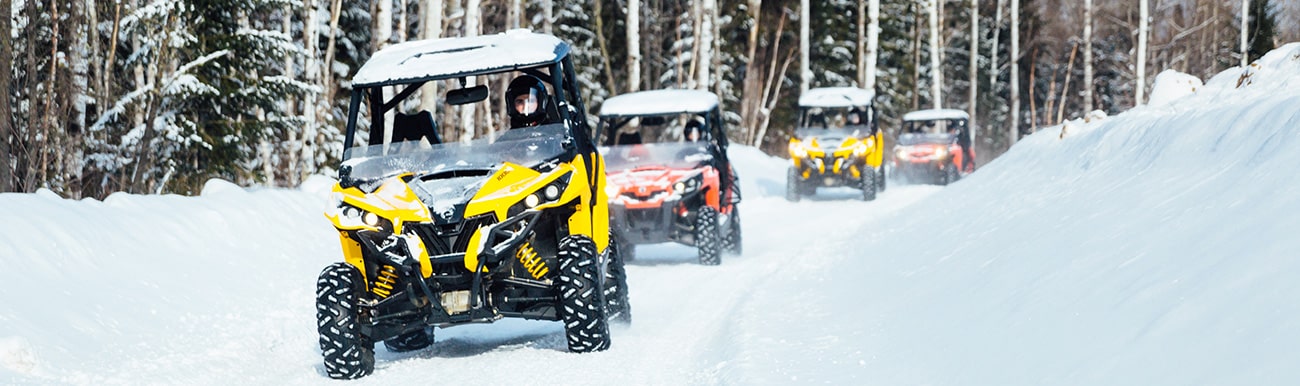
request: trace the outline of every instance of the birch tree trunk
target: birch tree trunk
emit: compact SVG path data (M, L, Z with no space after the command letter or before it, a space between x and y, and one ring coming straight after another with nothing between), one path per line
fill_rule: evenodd
M331 4L329 30L323 67L322 82L325 86L324 90L325 94L324 100L328 103L334 103L336 89L334 81L333 63L336 49L335 50L339 22L341 14L341 6L342 0L333 0Z
M1000 33L1002 26L1002 20L1003 10L1005 6L1005 0L997 0L995 11L995 24L993 29L994 33L990 55L990 88L997 84L997 79L1000 69L998 65L998 61L1000 37Z
M937 0L927 0L926 4L929 15L929 32L931 75L932 79L931 90L933 108L938 109L943 108L942 97L942 86L943 80L940 54L941 48L939 25L938 17L939 17Z
M1084 45L1084 109L1083 113L1085 117L1094 109L1094 102L1093 91L1095 87L1093 81L1092 38L1093 12L1093 0L1085 0L1085 15L1083 35Z
M553 0L543 0L542 5L544 18L543 23L543 31L548 34L551 34L553 30L554 12L554 7Z
M1249 0L1242 0L1240 28L1241 32L1240 41L1241 67L1245 67L1249 65L1249 61L1248 48L1249 50L1248 34ZM1143 0L1144 7L1146 0Z
M807 92L810 88L812 75L809 62L810 30L810 9L809 0L801 0L800 13L800 95Z
M1010 75L1011 107L1011 121L1009 125L1008 140L1008 149L1019 139L1020 108L1019 65L1018 61L1020 56L1019 47L1019 0L1011 0L1011 8L1010 12L1011 24L1011 54L1009 58L1011 69Z
M465 24L464 37L479 36L480 20L480 0L467 0L465 6ZM472 103L464 105L461 110L461 123L463 127L463 131L461 141L467 143L475 137L476 129L475 114L477 105ZM476 86L476 77L468 77L466 87Z
M318 124L319 118L322 113L322 107L319 103L319 93L310 91L305 94L303 116L305 124L303 131L299 160L301 164L295 183L300 183L305 176L316 172L315 156L316 152L316 144L320 143ZM305 51L303 70L306 83L312 85L320 85L321 75L321 64L317 59L319 47L319 0L306 0L303 31Z
M866 54L866 35L865 31L866 25L866 4L864 0L857 0L857 6L856 11L857 19L856 24L857 38L855 47L856 49L856 61L855 65L856 71L856 75L855 79L859 87L865 88L866 78L865 70Z
M1139 32L1138 37L1136 78L1137 80L1135 88L1135 106L1140 106L1144 104L1145 98L1145 71L1147 52L1148 18L1149 20L1148 0L1139 0L1140 8Z
M628 92L635 92L640 90L641 80L641 61L640 38L640 0L628 0L627 10L626 31L626 36L628 47L628 66L627 70L628 78Z
M863 88L874 91L876 87L877 69L879 51L880 13L880 0L869 0L868 8L867 12L868 16L868 25L866 41L867 46L866 50L865 79Z
M372 47L375 52L387 46L391 40L393 32L392 17L392 0L380 0L376 2L377 8L372 23L373 28L372 33Z
M696 82L698 89L707 91L711 89L712 84L711 69L713 62L714 20L714 16L717 6L716 0L703 0L701 11L701 34L699 38L700 47L698 61L697 81Z
M521 28L521 20L523 16L522 4L522 0L511 0L511 5L509 17L510 22L509 27L512 29L516 29Z
M969 80L970 84L969 95L969 105L968 114L970 118L968 124L971 140L974 141L976 135L975 130L977 118L978 86L979 81L978 74L979 19L978 4L978 0L970 0L970 15L971 23L969 57Z
M15 154L11 153L10 139L18 137L14 134L13 121L13 114L10 93L12 78L11 68L0 69L0 192L9 192L14 191L14 167L10 162L18 158ZM12 22L12 9L10 0L0 0L0 31L10 31ZM13 39L2 39L0 43L0 62L7 66L12 66L13 60Z
M748 0L748 13L752 23L748 31L747 48L747 53L745 57L745 77L743 81L743 96L741 100L740 112L742 121L741 126L746 129L746 136L743 143L753 143L758 128L757 124L763 101L760 97L763 78L759 72L761 67L757 57L759 41L760 26L762 25L761 13L762 0ZM769 62L776 59L769 57Z
M421 10L421 18L422 22L421 39L432 39L439 38L442 32L443 4L443 0L424 0ZM429 82L422 86L421 93L421 109L436 115L437 110L438 88L436 82Z

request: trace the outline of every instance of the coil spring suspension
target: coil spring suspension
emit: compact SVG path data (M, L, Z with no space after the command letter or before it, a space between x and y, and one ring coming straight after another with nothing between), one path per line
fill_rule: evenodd
M540 279L547 274L549 270L544 261L538 255L528 242L518 248L516 256L530 274L535 279Z
M388 297L394 289L398 276L395 267L388 265L382 265L378 273L372 292L381 299Z

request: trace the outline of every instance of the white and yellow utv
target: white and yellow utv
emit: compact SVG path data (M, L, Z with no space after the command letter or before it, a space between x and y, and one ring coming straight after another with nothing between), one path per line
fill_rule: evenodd
M608 320L629 320L626 281L620 254L610 234L603 159L592 141L567 44L552 36L517 30L495 35L415 41L394 45L375 53L353 78L342 164L326 215L338 231L344 261L325 267L317 283L318 327L325 371L331 378L358 378L374 370L374 344L382 341L390 351L416 350L432 344L434 329L511 317L562 321L570 352L604 351L610 344ZM460 107L474 104L483 109L513 105L500 97L490 98L488 80L501 76L537 82L530 98L537 119L526 125L468 141L441 142L440 138L462 132L461 127L445 128ZM430 83L448 91L433 111L418 111L420 89Z
M874 91L851 87L828 87L810 89L799 98L799 126L787 145L793 165L788 169L786 199L797 202L801 197L815 194L817 188L842 186L861 189L864 201L874 200L878 192L885 190L885 177L883 167L884 146L882 134L878 128L873 101Z

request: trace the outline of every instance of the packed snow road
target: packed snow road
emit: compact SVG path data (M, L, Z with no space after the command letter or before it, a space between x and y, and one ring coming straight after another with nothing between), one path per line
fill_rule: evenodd
M0 306L0 383L117 384L121 383L226 384L248 380L269 384L311 384L325 381L314 327L314 277L325 265L340 260L336 238L320 213L328 181L319 178L298 191L245 190L216 180L199 197L115 195L102 202L64 200L49 194L6 196L6 207L30 215L30 225L6 230L0 252L8 266L1 274L6 302ZM487 384L531 383L544 376L579 384L688 384L738 382L737 368L753 361L742 350L751 343L745 325L787 322L790 313L804 312L796 303L780 309L755 308L749 303L764 287L805 289L816 284L816 272L835 257L863 247L863 239L880 229L870 224L938 190L929 186L893 187L873 202L862 202L857 190L832 188L796 204L783 200L785 161L765 156L750 148L734 149L747 197L742 204L745 254L725 257L722 266L698 266L694 248L673 244L639 246L638 259L628 265L634 324L615 328L610 351L586 355L567 353L560 323L507 319L490 324L437 329L434 347L409 353L392 353L377 347L377 372L359 383L419 382L470 377ZM763 336L763 340L798 341L801 337Z

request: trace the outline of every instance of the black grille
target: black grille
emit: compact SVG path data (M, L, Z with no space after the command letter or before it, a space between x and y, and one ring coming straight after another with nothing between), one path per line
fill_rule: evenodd
M444 224L418 223L407 224L424 242L429 253L432 256L466 252L469 242L474 230L496 222L494 215L489 214L468 219L458 222Z

